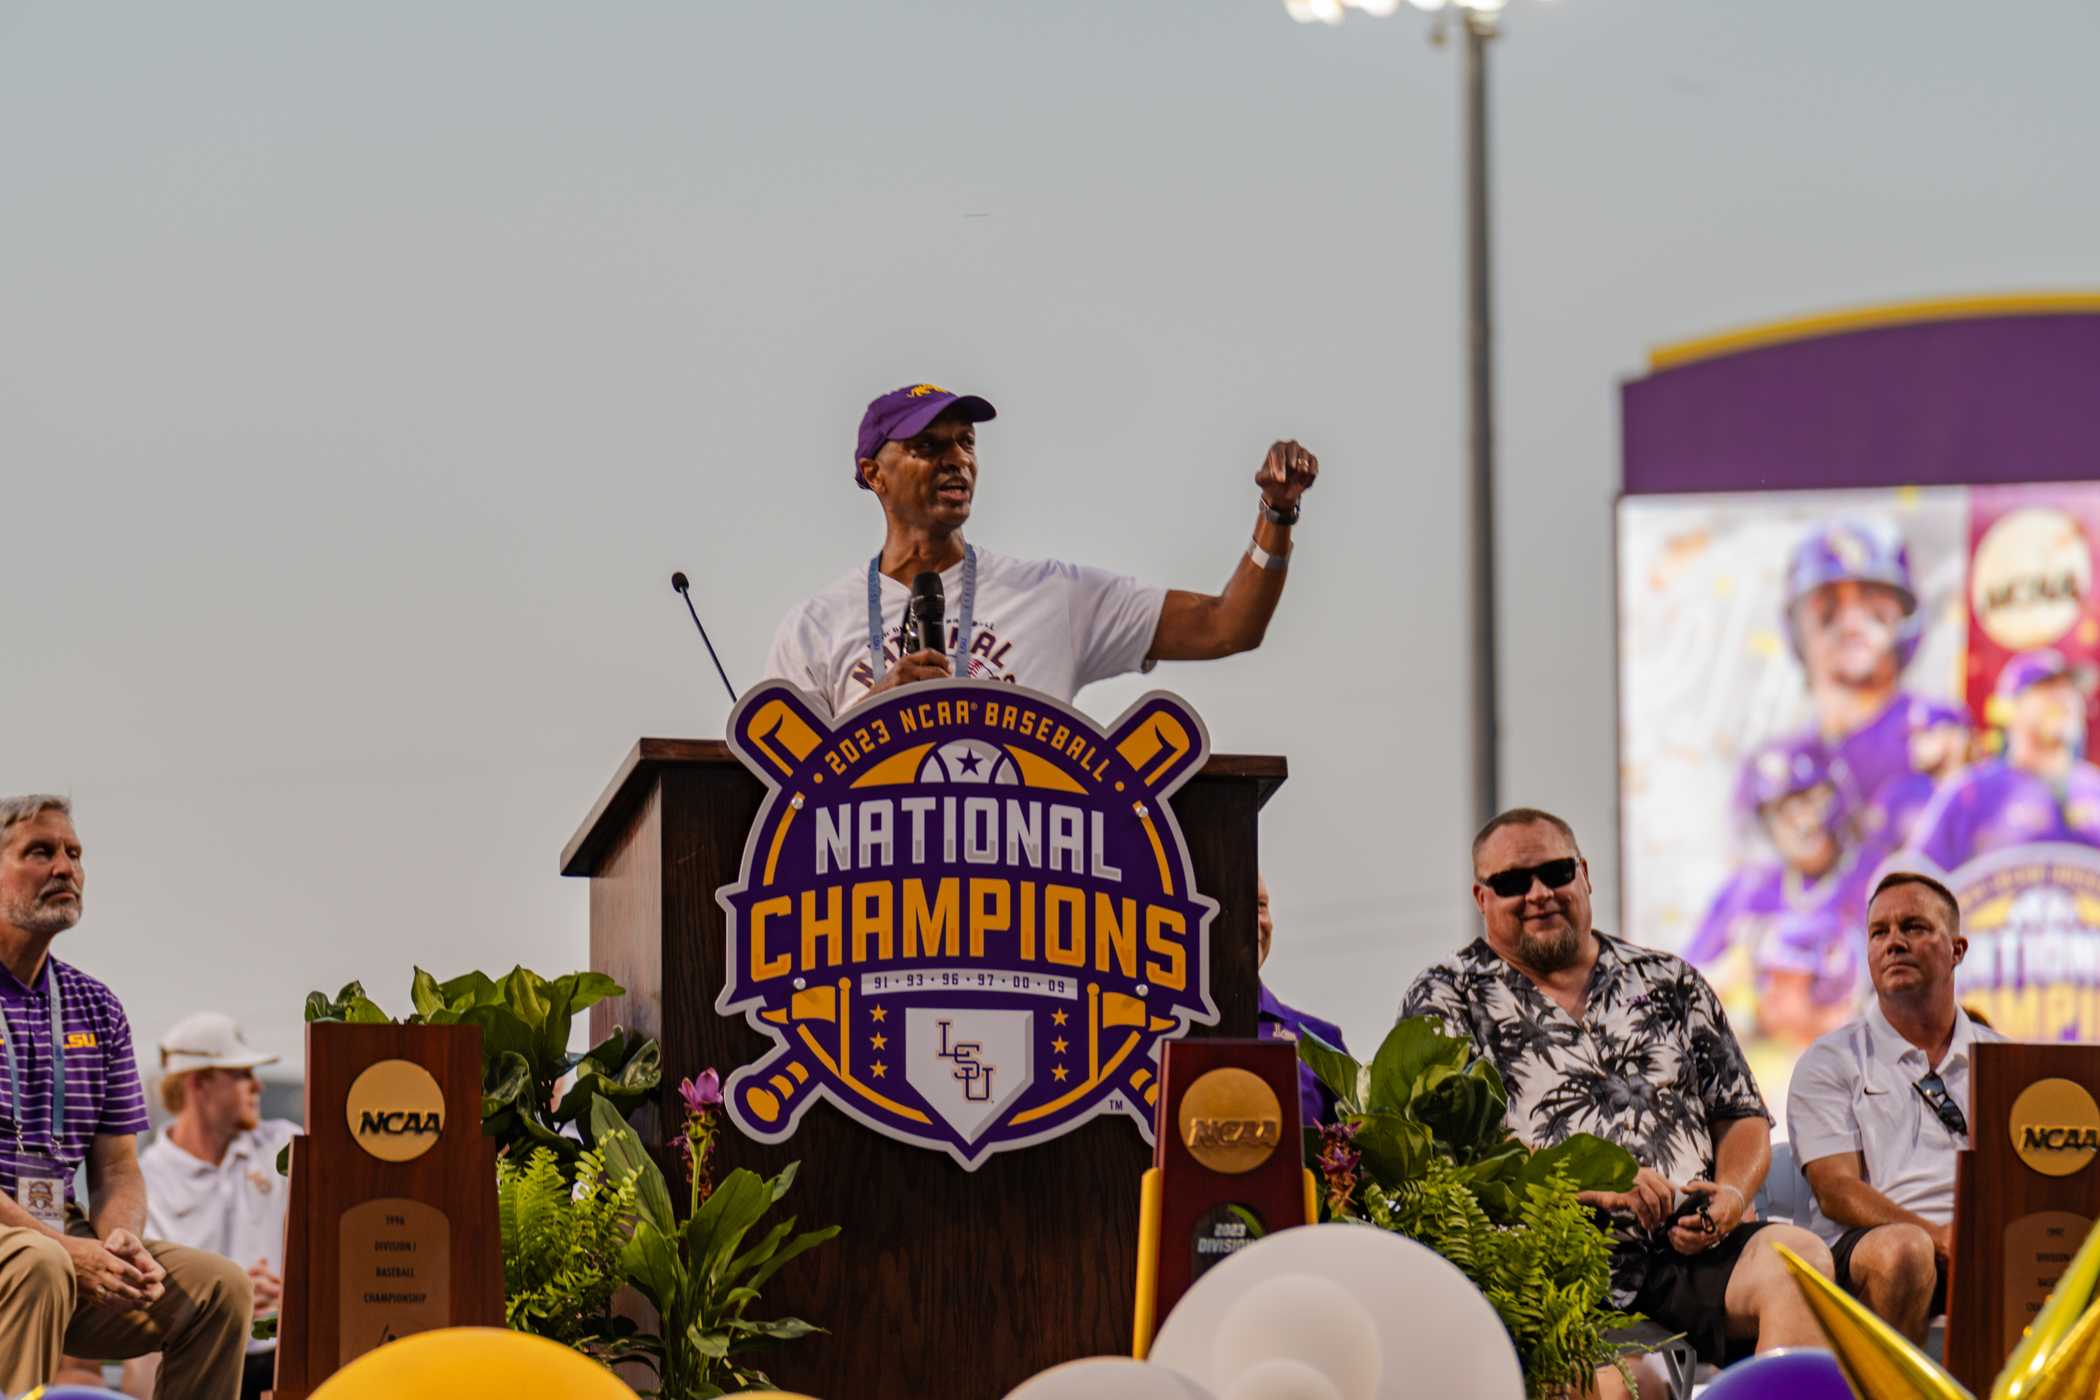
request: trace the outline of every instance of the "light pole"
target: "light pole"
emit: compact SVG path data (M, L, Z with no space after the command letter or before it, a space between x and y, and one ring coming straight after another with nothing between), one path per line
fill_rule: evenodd
M1493 375L1487 45L1497 34L1502 0L1409 0L1417 8L1435 13L1432 42L1445 43L1454 24L1463 33L1463 143L1465 198L1468 416L1468 534L1470 540L1468 618L1472 645L1470 698L1473 716L1472 799L1476 828L1499 810L1499 700L1496 650ZM1400 0L1284 0L1289 14L1301 22L1340 23L1347 8L1380 18L1397 12Z

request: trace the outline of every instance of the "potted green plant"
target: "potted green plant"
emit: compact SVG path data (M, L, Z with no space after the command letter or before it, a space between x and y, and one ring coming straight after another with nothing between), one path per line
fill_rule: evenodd
M657 1309L661 1331L635 1336L632 1350L655 1369L659 1385L647 1394L666 1400L705 1400L739 1390L770 1387L769 1379L747 1359L751 1350L824 1330L796 1317L764 1319L751 1314L763 1288L787 1263L838 1234L838 1225L798 1233L794 1217L771 1223L755 1240L750 1237L791 1188L800 1164L792 1164L770 1179L739 1167L711 1186L707 1160L719 1097L688 1081L680 1087L687 1107L685 1130L690 1213L677 1220L666 1181L634 1130L611 1104L600 1098L592 1107L596 1141L611 1173L628 1175L635 1183L636 1217L620 1256L624 1276Z
M1422 1016L1397 1023L1367 1066L1309 1033L1298 1041L1299 1054L1337 1099L1337 1123L1308 1133L1308 1150L1323 1180L1322 1218L1359 1221L1407 1235L1437 1251L1462 1271L1497 1309L1519 1355L1532 1400L1580 1392L1598 1368L1620 1363L1622 1349L1605 1334L1640 1320L1612 1306L1611 1239L1596 1213L1576 1199L1580 1191L1625 1191L1634 1179L1637 1164L1625 1150L1590 1134L1576 1134L1549 1148L1535 1151L1517 1139L1506 1125L1507 1094L1499 1072L1464 1040L1444 1034L1434 1017Z
M498 979L475 970L442 982L417 967L409 991L414 1008L406 1024L469 1024L481 1027L483 1042L483 1128L502 1150L523 1156L536 1146L552 1152L565 1178L573 1178L577 1159L589 1144L591 1103L601 1096L627 1114L648 1100L661 1084L661 1056L658 1041L617 1028L605 1039L581 1053L568 1049L575 1016L605 998L623 994L623 987L603 973L577 972L549 979L519 965ZM360 982L351 982L332 997L315 990L306 999L305 1020L386 1024L395 1019L370 999Z

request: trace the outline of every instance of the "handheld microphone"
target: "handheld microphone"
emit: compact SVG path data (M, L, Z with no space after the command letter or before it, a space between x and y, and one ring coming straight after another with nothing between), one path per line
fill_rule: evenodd
M738 696L726 673L698 615L689 593L689 580L681 570L672 575L672 586L685 600L687 608L728 693L733 707L737 703Z
M923 571L915 576L906 616L905 653L927 650L945 652L944 593L939 575L932 571Z

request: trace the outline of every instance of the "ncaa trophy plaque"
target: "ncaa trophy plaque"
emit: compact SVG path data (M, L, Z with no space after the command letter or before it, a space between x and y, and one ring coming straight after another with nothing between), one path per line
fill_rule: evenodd
M1970 1146L1956 1154L1955 1227L1949 1280L1947 1370L1975 1393L1984 1394L2100 1216L2100 1101L2100 1044L1977 1043L1971 1050Z
M1165 1046L1154 1164L1142 1177L1133 1356L1146 1357L1159 1322L1204 1272L1268 1233L1317 1221L1316 1182L1304 1164L1299 1064L1292 1041L1209 1040L1176 1042Z
M504 1326L503 1280L495 1189L494 1144L481 1133L481 1030L473 1025L377 1025L319 1022L308 1025L304 1134L293 1139L275 1395L278 1400L303 1400L340 1367L384 1343L414 1333L448 1326Z

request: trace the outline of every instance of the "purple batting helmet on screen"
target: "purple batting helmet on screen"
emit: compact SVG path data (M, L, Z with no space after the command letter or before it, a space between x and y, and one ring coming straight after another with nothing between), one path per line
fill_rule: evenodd
M2041 648L2018 653L2006 662L1995 681L1993 694L1996 698L2010 700L2034 685L2057 680L2079 681L2080 677L2062 653L2052 648Z
M1752 751L1741 768L1735 796L1739 814L1754 821L1767 806L1785 797L1823 785L1829 787L1833 798L1824 825L1835 832L1845 819L1849 805L1842 785L1835 780L1824 745L1815 737L1806 735L1766 742Z
M1908 666L1922 638L1922 621L1912 580L1906 541L1891 523L1876 519L1843 519L1817 526L1797 544L1788 562L1785 597L1785 626L1796 656L1803 652L1794 617L1798 604L1817 588L1848 581L1880 584L1895 590L1901 597L1905 617L1897 633L1896 651L1899 670Z
M860 461L874 457L886 441L908 439L922 432L945 412L954 409L969 422L983 422L997 417L992 403L977 395L960 395L932 383L920 383L889 391L870 402L859 427L854 458L855 481L863 489L871 489L860 473Z

